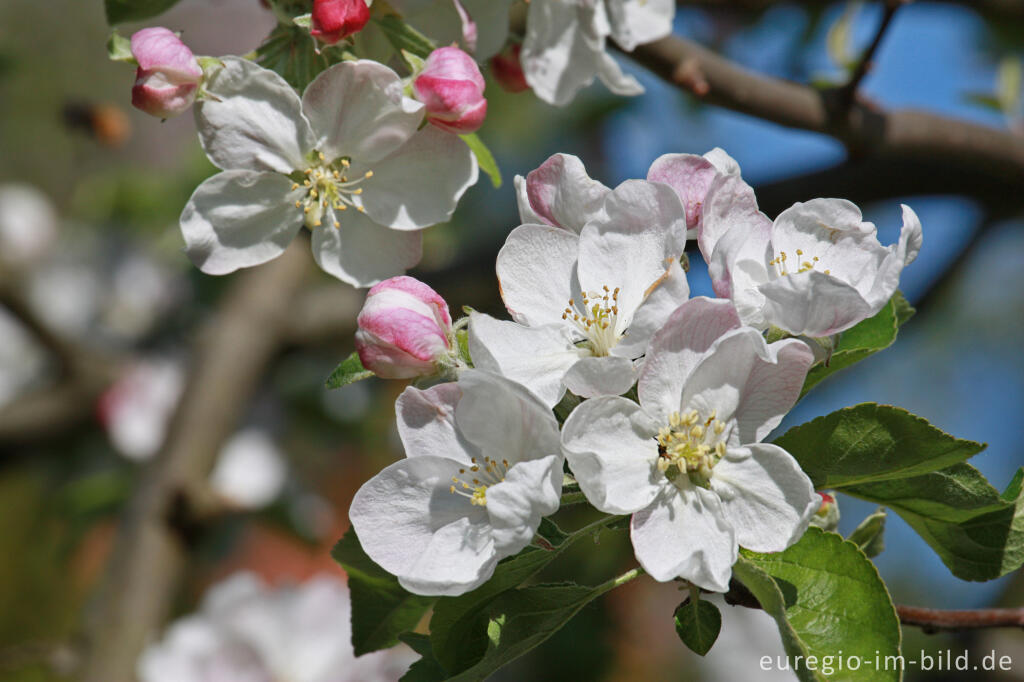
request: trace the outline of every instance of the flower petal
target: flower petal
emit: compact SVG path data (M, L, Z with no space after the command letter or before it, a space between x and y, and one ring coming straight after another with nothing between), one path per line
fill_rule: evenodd
M508 236L497 257L496 268L500 291L507 309L516 321L529 326L562 323L562 313L577 292L575 285L575 269L579 245L579 236L565 230L543 225L523 225L514 229Z
M279 75L250 61L235 57L223 57L223 67L213 71L206 77L205 88L214 98L201 99L195 106L196 123L201 143L210 160L221 169L245 169L261 171L275 171L286 174L306 167L305 154L314 148L315 138L301 109L301 103L294 91Z
M880 265L870 290L865 293L865 297L870 305L870 309L876 312L888 302L898 286L899 278L903 268L915 260L922 244L922 226L916 213L907 205L901 205L903 222L898 243L888 248L889 253Z
M636 403L618 396L606 396L585 401L572 412L563 426L562 447L570 467L590 503L601 511L617 514L632 513L648 506L669 483L656 466L658 455L656 436L659 427Z
M738 557L738 549L734 531L726 520L718 497L710 491L693 485L685 480L680 482L683 491L670 486L648 507L634 514L631 521L631 538L637 560L654 579L662 582L681 577L708 591L727 592L731 570Z
M643 94L645 90L636 78L624 72L618 62L610 55L603 51L598 55L597 66L597 74L603 84L614 94L622 96L635 96Z
M741 325L734 307L728 300L699 297L685 302L674 311L662 327L654 336L649 345L638 383L638 399L645 410L660 421L666 422L671 413L680 409L680 400L687 379L706 351L725 333Z
M601 183L589 177L582 162L575 156L564 154L555 154L526 176L525 180L517 182L520 215L524 223L539 222L567 229L579 233L585 223L604 214L604 199L611 190Z
M499 559L519 552L531 542L543 517L554 513L559 508L563 476L561 455L552 455L535 460L522 462L511 467L502 482L489 487L486 492L487 502L486 507L492 528L492 536Z
M629 390L635 381L636 375L632 361L628 358L612 356L581 358L570 367L564 376L563 381L567 389L584 398L591 398L602 395L620 395Z
M352 165L352 177L359 177L372 169L373 176L363 182L362 202L368 215L377 223L399 230L418 230L450 219L460 198L469 187L476 183L478 176L477 162L466 144L458 136L427 125L387 157L367 165L361 161Z
M533 0L528 8L527 29L520 57L526 79L537 96L547 103L559 106L567 105L579 90L592 82L598 71L604 48L606 34L600 31L601 25L606 28L607 21L599 22L594 14L604 10L596 3L589 7L557 0Z
M443 454L447 458L466 464L470 464L470 459L478 455L478 451L464 439L456 428L455 419L456 406L462 394L458 384L449 381L424 390L408 386L397 399L395 407L399 434L407 457Z
M180 223L186 246L186 252L194 264L207 274L219 275L266 262L280 255L295 237L303 222L303 213L293 205L296 193L291 191L291 180L277 173L234 170L219 173L207 179L197 187L181 214Z
M757 552L780 552L793 544L802 536L821 501L810 480L788 452L773 444L757 443L739 448L731 448L712 470L711 489L720 497L725 517L735 530L738 543L742 546Z
M758 287L758 291L764 298L763 315L768 322L795 335L805 335L811 337L825 337L848 329L872 314L871 306L854 287L820 271L811 270L777 278Z
M746 288L750 279L757 283L767 280L766 264L773 223L760 211L752 188L736 174L718 177L707 193L697 237L699 249L709 266L709 272L716 295L729 298L737 287ZM732 279L738 280L735 286Z
M450 492L451 479L458 474L459 462L437 456L421 456L399 461L387 467L360 488L353 500L349 515L367 555L387 571L397 576L404 587L417 594L457 595L473 589L490 577L497 561L485 510L472 505L466 497Z
M550 407L558 403L565 391L563 380L565 373L580 359L580 354L562 327L553 325L537 327L528 327L509 321L498 320L484 314L474 313L471 318L468 336L470 352L476 367L503 375L527 387Z
M613 38L624 51L631 52L639 45L648 43L666 36L671 32L673 18L675 14L675 0L606 0L606 4Z
M368 287L386 278L400 274L417 263L421 256L421 232L407 232L389 229L374 222L363 214L351 209L339 216L340 228L332 227L333 211L330 207L322 226L312 229L312 249L315 260L325 272L356 287Z
M698 155L677 153L663 155L654 161L647 174L647 180L651 182L659 182L667 184L675 190L685 208L687 227L692 230L699 225L705 198L714 181L719 177L719 172L710 160Z
M633 315L625 334L611 351L612 354L633 358L640 357L646 353L651 339L678 306L687 300L689 293L688 280L677 259L672 259L668 268L658 282L649 288L647 296Z

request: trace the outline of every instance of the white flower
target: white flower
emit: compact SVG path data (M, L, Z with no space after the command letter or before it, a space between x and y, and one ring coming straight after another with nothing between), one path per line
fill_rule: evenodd
M270 587L253 574L244 573L235 575L210 589L205 596L199 612L181 619L171 625L163 639L147 648L138 661L137 672L141 682L369 682L391 682L401 676L417 655L403 647L355 657L350 642L350 610L349 593L344 581L335 576L323 575L296 586Z
M502 374L527 386L549 405L557 404L566 388L583 397L624 393L636 379L633 361L642 356L652 335L690 292L679 262L685 240L684 211L675 193L666 185L632 180L607 193L602 207L577 235L570 230L546 225L522 225L511 232L497 259L497 272L504 302L515 322L501 321L479 313L470 318L469 347L475 365Z
M517 175L514 180L520 217L523 224L538 224L564 228L578 234L587 222L604 216L604 203L607 195L611 190L603 184L589 177L581 160L575 156L559 153L552 156L525 177Z
M760 442L781 420L797 398L813 356L806 343L792 338L768 345L756 329L740 326L736 313L727 300L696 298L680 306L652 341L638 383L639 403L613 395L586 401L567 418L561 439L570 466L589 502L602 511L619 514L632 513L631 538L638 561L659 582L681 577L711 591L726 591L739 544L757 552L780 552L800 538L821 500L792 456L777 446Z
M477 165L469 149L456 137L431 126L417 130L423 118L423 105L403 96L401 79L387 67L372 61L343 62L324 71L308 86L301 100L280 76L243 59L227 57L223 66L208 76L206 88L215 98L204 99L195 108L200 138L211 161L224 170L205 181L196 190L180 216L188 256L207 274L223 274L270 260L284 251L304 223L311 230L314 258L325 271L355 286L366 286L403 271L420 260L421 229L448 219L464 191L477 180Z
M611 37L623 50L630 52L638 45L654 41L670 33L676 4L672 0L531 0L529 7L526 34L521 54L521 60L527 81L540 99L560 107L571 101L578 91L599 77L613 93L621 95L637 95L643 92L642 86L632 77L623 73L616 61L605 51L607 37Z
M753 194L737 176L711 192L705 212L703 227L698 240L717 294L732 299L744 323L763 329L772 325L793 334L821 338L841 332L878 312L894 294L903 268L916 258L922 239L920 220L911 208L902 205L903 223L898 243L884 247L878 241L874 224L863 221L859 207L842 199L817 199L793 205L772 222L758 211Z
M367 554L412 593L458 596L488 581L499 559L518 553L531 542L542 517L556 512L560 502L562 467L557 424L550 410L524 388L501 377L474 370L463 370L457 383L439 384L425 391L407 387L396 403L399 432L408 457L386 468L360 488L352 502L349 516Z

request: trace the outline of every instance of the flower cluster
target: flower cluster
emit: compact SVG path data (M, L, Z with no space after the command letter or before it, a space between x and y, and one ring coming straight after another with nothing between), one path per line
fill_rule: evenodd
M788 208L773 223L758 210L753 191L742 179L737 162L717 148L703 156L671 153L654 161L646 180L629 180L612 189L590 178L579 158L558 154L515 183L523 224L511 231L497 258L497 276L510 321L474 312L452 325L445 302L430 288L410 278L391 279L372 290L359 321L358 346L364 365L384 376L458 378L424 390L408 387L395 407L407 458L388 467L359 489L349 513L367 554L414 593L457 596L486 582L498 561L523 549L536 535L541 518L558 510L564 470L594 508L612 515L631 514L630 533L637 561L657 581L682 579L704 590L726 592L740 546L758 552L779 552L796 542L821 511L823 499L788 451L764 441L798 400L821 337L834 335L875 314L894 293L901 269L915 257L921 242L920 222L905 205L899 243L883 248L854 205L839 199L819 199ZM697 240L720 298L692 298L681 261L687 238ZM455 338L468 322L464 350Z

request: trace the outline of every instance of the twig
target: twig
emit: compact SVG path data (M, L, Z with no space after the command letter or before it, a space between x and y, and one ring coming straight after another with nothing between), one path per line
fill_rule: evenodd
M905 3L898 0L886 0L883 17L871 43L858 61L847 83L840 87L836 92L839 109L838 115L843 116L847 115L856 98L858 88L865 77L873 67L874 57L889 26L898 8Z
M1024 628L1024 608L999 608L968 610L944 610L898 605L896 609L902 625L919 627L927 634L943 631L1008 627Z

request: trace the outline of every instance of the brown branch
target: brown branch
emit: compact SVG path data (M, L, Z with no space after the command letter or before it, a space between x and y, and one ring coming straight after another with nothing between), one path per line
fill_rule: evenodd
M1015 627L1024 629L1024 608L1000 608L969 610L944 610L898 605L896 609L902 625L920 627L924 632L929 634L940 631L954 631L972 629Z
M285 254L263 267L237 275L201 338L187 383L161 451L149 465L127 508L107 575L86 624L87 647L81 678L84 682L120 682L134 679L135 661L147 641L154 636L167 615L187 558L189 528L182 527L183 505L188 506L191 490L201 491L221 445L234 429L265 367L287 337L285 330L295 295L309 269L309 244L300 238Z
M898 8L911 0L886 0L883 17L871 43L858 61L847 83L838 89L837 96L839 103L839 110L843 116L848 114L856 98L858 89L862 81L873 67L874 57L889 26Z

